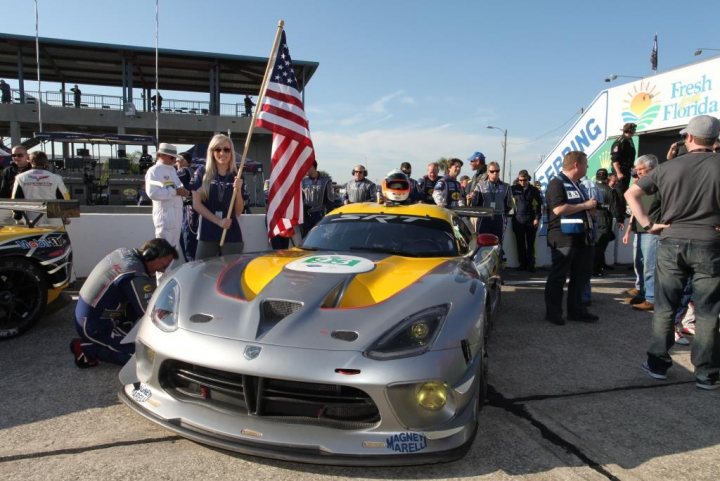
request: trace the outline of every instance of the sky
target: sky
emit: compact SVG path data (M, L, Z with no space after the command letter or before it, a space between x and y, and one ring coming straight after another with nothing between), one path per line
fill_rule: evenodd
M610 75L651 77L650 56L654 34L658 34L659 52L658 73L720 54L720 41L714 21L705 24L699 6L686 11L668 0L583 2L560 0L509 0L489 2L484 0L284 0L262 1L226 0L159 0L159 47L265 57L269 55L278 20L283 19L292 59L320 62L305 91L305 106L320 169L329 173L337 183L349 180L352 166L363 163L374 181L406 160L413 165L413 177L424 175L427 164L442 157L466 159L475 151L482 151L488 160L503 161L503 132L507 130L507 181L521 169L532 171L601 90L635 79L621 77L609 84L603 80ZM75 40L153 47L155 43L155 0L39 0L39 36ZM35 7L31 0L3 0L3 33L35 35ZM699 47L709 49L699 58L692 54ZM715 10L708 8L707 18L714 18ZM461 173L471 175L467 162Z

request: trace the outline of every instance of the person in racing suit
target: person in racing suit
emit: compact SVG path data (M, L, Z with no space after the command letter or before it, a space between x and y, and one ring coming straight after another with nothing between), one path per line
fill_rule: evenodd
M176 160L178 158L177 149L173 144L161 143L156 151L156 164L149 168L145 176L145 189L148 196L152 201L152 214L156 237L166 239L172 246L179 248L182 225L183 209L183 198L190 195L190 191L184 187L178 176L175 166Z
M346 191L343 197L343 204L366 202L375 202L377 199L377 185L368 179L367 178L367 171L364 166L359 164L352 171L354 178L349 181L345 186Z
M41 151L37 151L30 154L30 169L20 173L15 177L11 198L16 199L52 200L53 199L66 200L70 199L70 195L68 190L64 184L62 177L47 170L48 164L48 159L46 154ZM45 219L40 222L44 225L59 226L65 224L69 224L69 219ZM33 220L43 214L28 214L29 220ZM18 222L22 217L22 212L16 212L14 217Z
M456 207L465 205L465 194L462 187L457 179L463 164L460 159L454 158L448 161L448 167L447 174L436 183L433 192L432 196L436 204L442 207Z
M302 192L304 210L303 215L304 220L301 229L303 238L307 235L310 230L333 208L334 192L332 185L332 180L328 176L320 174L317 170L317 161L313 161L312 167L308 171L307 176L303 178L301 186Z
M134 343L121 344L122 340L145 311L149 300L156 287L154 276L155 272L163 272L178 255L177 249L165 239L157 238L148 241L139 249L119 248L104 257L91 272L80 290L75 312L75 327L80 337L72 340L70 346L76 365L81 368L96 366L99 361L109 362L122 365L128 361L134 352Z
M431 204L435 204L433 194L435 186L439 180L438 173L439 175L439 164L436 162L430 162L427 167L427 174L417 180L417 189L419 192L419 201L422 203Z
M477 227L477 233L490 233L497 236L502 247L504 234L507 223L507 216L511 209L512 205L512 198L510 186L499 178L500 168L498 162L489 162L487 172L488 176L487 180L478 182L473 191L469 197L469 201L475 206L490 208L493 212L492 217L483 217L478 220Z

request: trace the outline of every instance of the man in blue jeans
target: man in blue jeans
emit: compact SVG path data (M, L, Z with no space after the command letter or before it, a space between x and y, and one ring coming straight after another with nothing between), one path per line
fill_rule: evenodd
M636 274L639 280L639 293L628 301L634 310L653 311L655 300L654 291L656 264L656 255L658 240L658 236L645 231L640 223L633 216L631 228L635 234L633 245L633 254ZM650 174L658 165L658 158L650 153L637 158L634 168L638 178L642 178ZM650 221L656 223L660 222L660 200L656 193L643 196L641 200L644 210L648 214ZM627 243L628 231L623 238L623 243Z
M679 133L685 134L688 153L659 166L635 184L626 192L625 197L637 221L650 233L660 233L660 242L657 251L655 302L652 337L643 368L651 377L660 380L667 379L667 372L672 364L669 350L675 342L674 329L675 312L680 305L686 282L692 277L693 298L696 308L696 334L692 345L691 360L695 368L696 387L710 391L720 388L720 334L718 330L720 311L720 154L713 152L712 148L720 133L720 120L707 114L691 118L688 126ZM645 194L659 193L663 223L653 224L640 201Z

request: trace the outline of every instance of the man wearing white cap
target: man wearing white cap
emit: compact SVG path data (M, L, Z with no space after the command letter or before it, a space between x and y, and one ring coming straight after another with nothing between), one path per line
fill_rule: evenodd
M174 247L178 249L182 226L183 206L183 197L189 196L189 191L185 189L177 174L175 163L178 157L176 145L161 142L156 153L156 163L149 168L145 176L145 187L147 195L152 201L152 213L155 230L155 237L167 240Z
M720 388L720 340L718 334L718 326L720 311L720 153L713 153L713 145L720 133L720 119L707 115L700 115L691 119L681 134L685 134L688 153L660 165L627 190L625 197L638 223L650 234L659 234L660 240L656 253L655 298L652 335L646 361L641 367L652 377L659 380L666 379L672 360L668 352L674 343L674 316L681 302L683 289L690 278L692 286L692 298L695 304L696 330L692 346L691 360L695 368L696 387L710 391ZM658 193L660 200L661 223L652 223L641 201L642 196Z

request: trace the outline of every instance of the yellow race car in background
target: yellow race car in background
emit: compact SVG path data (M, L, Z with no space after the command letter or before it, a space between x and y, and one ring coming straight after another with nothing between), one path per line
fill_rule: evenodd
M4 213L0 227L0 340L18 336L30 328L42 315L47 304L56 300L72 280L72 251L70 238L63 227L43 226L39 225L44 218L63 218L79 216L79 205L77 200L64 201L2 200L0 204L0 210L22 212L24 220L21 225L16 225L10 212ZM44 214L32 220L28 213Z

